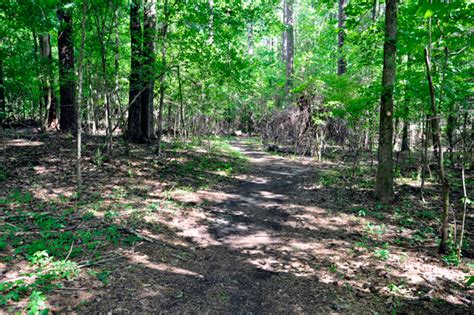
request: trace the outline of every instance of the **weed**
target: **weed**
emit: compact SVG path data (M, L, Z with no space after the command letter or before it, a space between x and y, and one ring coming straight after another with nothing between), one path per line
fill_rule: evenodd
M389 259L390 255L390 251L387 249L379 249L374 252L374 256L378 259L385 261L387 261Z

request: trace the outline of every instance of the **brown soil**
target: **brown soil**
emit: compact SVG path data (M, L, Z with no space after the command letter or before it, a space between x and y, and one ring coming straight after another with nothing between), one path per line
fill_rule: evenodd
M369 235L364 228L370 220L342 211L347 207L369 200L368 191L341 187L327 188L316 185L321 170L338 166L329 164L317 164L306 158L295 159L270 155L256 145L236 140L232 145L251 159L244 173L220 181L210 189L196 189L192 192L175 190L170 198L180 204L180 209L170 213L146 214L136 229L154 240L150 242L143 241L131 247L109 249L120 253L122 257L93 267L111 271L106 285L85 275L55 292L48 298L54 311L87 314L102 312L115 314L164 312L169 313L308 313L312 314L347 313L371 314L396 312L403 313L469 313L469 292L461 288L465 274L461 268L449 268L436 256L434 247L411 248L391 243L394 237L403 233L395 224L387 223L384 235ZM102 190L101 182L130 185L141 184L148 187L140 193L149 196L148 200L162 200L163 183L143 172L133 179L121 178L111 168L108 179L99 179L100 173L92 180ZM372 250L360 245L361 240L376 247L385 242L390 243L390 257L385 261L375 258ZM397 285L397 293L390 289L392 284Z

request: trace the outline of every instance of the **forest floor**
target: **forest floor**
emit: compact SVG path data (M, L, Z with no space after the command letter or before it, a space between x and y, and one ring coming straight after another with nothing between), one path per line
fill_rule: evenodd
M103 138L85 136L84 192L80 201L75 199L74 172L74 142L71 136L56 134L36 134L26 130L6 130L6 173L0 186L0 303L0 312L33 311L46 308L54 312L95 313L153 313L158 311L173 313L354 313L375 314L396 312L454 314L471 312L473 292L465 283L465 277L473 273L472 258L467 257L456 267L451 256L440 257L436 252L437 215L436 187L429 182L426 194L430 202L420 204L412 179L397 180L398 200L388 207L375 202L370 193L374 175L373 168L364 169L354 177L348 176L352 169L342 161L317 162L308 158L269 154L252 138L230 139L217 138L207 141L171 142L165 146L164 156L157 160L153 147L132 145L127 149L117 144L111 161L104 161L97 150Z

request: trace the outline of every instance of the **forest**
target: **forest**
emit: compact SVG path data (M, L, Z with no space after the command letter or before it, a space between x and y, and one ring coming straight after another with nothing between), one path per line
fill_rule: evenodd
M466 314L474 312L474 226L471 195L474 186L473 1L466 0L2 0L0 10L0 314L146 314L150 313L287 314Z

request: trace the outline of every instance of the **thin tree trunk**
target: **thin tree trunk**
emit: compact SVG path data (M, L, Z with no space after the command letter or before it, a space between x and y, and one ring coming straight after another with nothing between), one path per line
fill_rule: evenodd
M60 23L58 37L59 70L60 78L60 129L63 131L76 131L77 126L76 125L77 114L75 108L75 92L74 69L73 27L71 5L68 3L58 9L57 13Z
M294 0L285 0L285 5L286 19L285 23L286 31L286 38L287 42L286 49L286 77L285 92L285 96L288 97L293 84L293 75L294 53L294 27L293 12L293 8Z
M401 151L408 151L410 150L409 135L409 127L410 123L409 123L407 118L405 118L403 123L402 136Z
M52 76L52 65L53 63L52 58L50 38L50 34L44 34L40 36L40 51L42 63L44 67L43 72L44 79L43 80L43 94L45 107L45 111L43 119L43 124L45 128L51 128L55 124L57 119L56 108L56 98L54 92Z
M396 70L396 46L397 24L397 0L386 0L386 7L385 30L384 56L381 101L379 134L378 165L375 187L375 193L378 198L383 201L390 201L394 199L393 182L393 113L394 101L393 96L395 84Z
M428 48L425 48L425 57L427 80L428 80L430 97L430 106L433 117L432 124L434 133L433 137L435 142L435 145L438 150L437 155L438 162L439 180L442 187L442 197L443 205L441 223L442 221L441 232L441 241L439 247L439 253L446 253L448 249L449 227L449 209L450 205L449 196L449 183L444 170L444 165L443 152L441 143L440 126L440 119L437 113L435 94L435 90L431 74L431 63Z
M247 38L248 50L248 54L249 56L253 56L254 55L254 51L253 34L253 26L252 22L249 22L247 28Z
M177 75L179 91L180 105L179 111L180 121L180 135L185 137L186 139L186 129L184 117L184 109L183 98L182 85L180 73L180 68L178 65L177 71Z
M284 29L282 35L282 50L281 54L282 62L286 64L287 60L287 33L286 29ZM286 28L287 20L287 0L283 0L283 4L282 2L283 8L283 24Z
M4 79L3 64L3 60L1 56L0 57L0 125L2 125L6 117L6 107L5 96Z
M209 40L208 40L210 45L212 45L214 42L214 0L209 0Z
M338 75L342 75L347 72L346 67L346 63L343 54L343 49L345 32L344 32L346 16L345 15L345 8L346 0L338 0L338 55L339 53L337 68L337 73Z
M166 0L164 2L164 15L165 19L162 27L161 34L162 41L161 54L161 62L163 69L162 75L160 77L160 91L159 89L160 97L159 101L158 124L158 133L157 154L161 156L161 146L163 131L163 111L165 92L165 83L167 62L166 57L166 43L168 28L168 19L169 15L168 8L168 1Z
M79 200L81 198L82 188L81 162L82 138L82 126L81 107L83 100L83 67L84 51L86 32L85 34L86 21L87 5L87 1L85 0L83 2L82 18L81 29L81 43L78 62L78 95L76 101L76 107L77 119L76 123L77 127L77 159L76 163L77 175L77 194Z
M42 125L43 119L44 105L42 96L43 92L43 82L41 74L40 75L41 64L39 56L38 42L38 38L35 31L33 31L33 35L32 33L34 44L34 57L36 66L35 69L36 74L38 82L36 83L38 83L37 88L38 86L38 114L39 120L41 124L41 128L42 132L44 132L46 128L43 124ZM34 109L33 112L34 114Z

